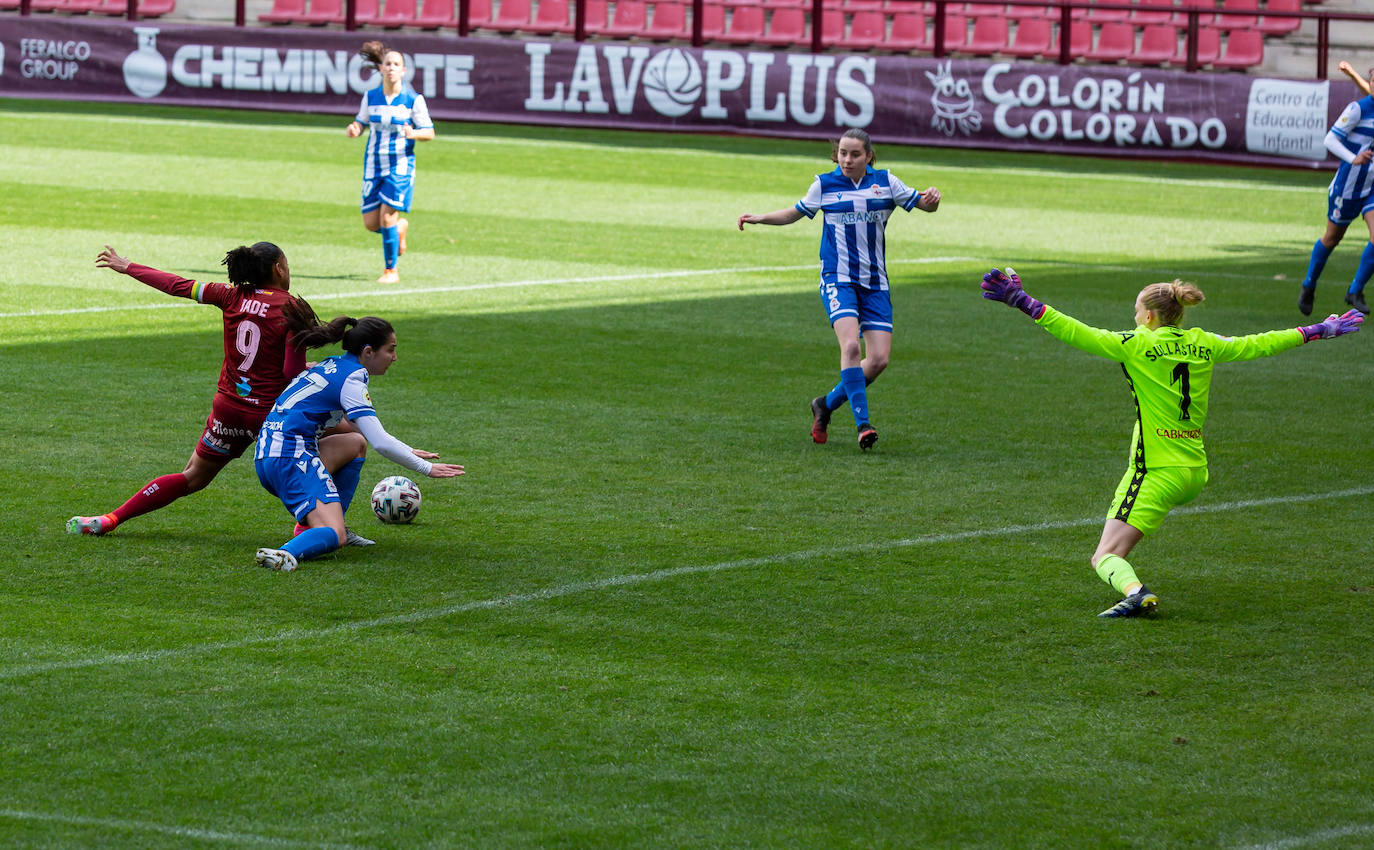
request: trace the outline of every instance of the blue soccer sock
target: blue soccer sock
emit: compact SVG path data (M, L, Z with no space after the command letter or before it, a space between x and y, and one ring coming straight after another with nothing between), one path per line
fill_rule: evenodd
M332 475L339 493L343 512L346 514L356 491L360 478L361 470L365 461L365 457L357 457Z
M1349 294L1355 294L1362 293L1366 284L1374 273L1374 243L1367 242L1362 253L1361 260L1351 285L1348 291Z
M379 228L379 232L381 235L385 269L396 269L399 253L399 238L397 226Z
M1319 238L1314 245L1311 253L1308 270L1302 285L1304 289L1314 288L1333 249L1324 245Z
M829 410L834 411L844 404L848 398L847 392L845 390L843 380L830 390L825 397L825 404ZM865 376L865 387L871 385L874 379Z
M847 397L857 426L868 423L869 415L867 402L865 377L862 368L857 366L841 370L841 385Z
M332 528L326 527L313 527L294 537L279 548L290 553L299 561L308 560L332 552L339 547L338 536Z

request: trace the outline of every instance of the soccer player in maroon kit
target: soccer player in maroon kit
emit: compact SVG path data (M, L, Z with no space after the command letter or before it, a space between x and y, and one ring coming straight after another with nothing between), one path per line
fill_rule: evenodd
M101 516L73 516L66 525L68 533L104 534L133 517L157 510L186 495L204 489L231 460L240 456L251 444L279 394L305 366L305 353L289 343L291 335L319 324L308 303L289 293L290 277L288 262L282 250L268 241L229 250L223 261L231 284L199 282L128 261L107 245L96 258L96 266L119 272L170 295L214 305L223 311L224 361L205 428L183 472L155 477L117 509Z

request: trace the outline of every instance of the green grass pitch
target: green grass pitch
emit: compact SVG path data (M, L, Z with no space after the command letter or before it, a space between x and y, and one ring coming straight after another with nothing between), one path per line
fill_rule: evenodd
M1207 293L1191 322L1232 335L1298 324L1297 287L1325 212L1326 173L878 146L879 165L945 195L938 214L898 214L887 231L897 326L892 364L869 395L880 444L861 454L841 410L827 446L810 443L807 401L833 384L839 358L815 293L817 224L735 231L736 216L790 206L828 163L829 143L444 124L418 151L419 182L400 286L379 288L380 248L356 213L362 143L346 139L347 103L334 118L0 102L0 473L0 844L6 847L715 848L1358 848L1374 843L1369 450L1374 333L1217 369L1208 429L1212 483L1131 558L1163 604L1155 620L1105 623L1094 616L1115 597L1086 564L1125 458L1133 409L1118 366L1061 346L1018 313L978 297L981 273L1010 262L1034 295L1096 326L1126 327L1140 286L1179 275ZM152 477L181 469L203 424L220 360L219 311L178 301L92 264L102 244L157 267L220 281L225 250L263 238L285 248L297 290L323 314L384 315L398 327L399 361L371 390L388 430L469 469L456 481L420 480L426 502L414 526L380 526L359 503L351 522L377 541L276 575L253 567L254 549L283 542L292 522L240 461L207 490L98 539L64 534L69 515L109 511ZM1337 310L1364 241L1358 225L1330 261L1316 309ZM363 488L400 469L374 455L364 469Z

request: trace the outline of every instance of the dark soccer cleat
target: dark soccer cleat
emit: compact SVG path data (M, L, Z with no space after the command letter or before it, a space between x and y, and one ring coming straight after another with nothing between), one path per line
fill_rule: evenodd
M1158 597L1142 585L1133 593L1098 615L1103 618L1127 618L1153 614L1158 604Z
M870 423L864 423L858 427L858 444L861 449L868 450L877 442L878 434L875 428Z
M1298 308L1303 315L1311 315L1313 309L1315 288L1303 287L1298 302Z
M828 437L827 430L831 416L831 412L825 402L825 396L819 396L810 401L810 407L813 417L811 435L815 443L822 444L826 442Z
M1345 298L1345 302L1356 310L1363 314L1368 315L1370 311L1363 298L1363 292L1358 292L1354 293L1348 293Z

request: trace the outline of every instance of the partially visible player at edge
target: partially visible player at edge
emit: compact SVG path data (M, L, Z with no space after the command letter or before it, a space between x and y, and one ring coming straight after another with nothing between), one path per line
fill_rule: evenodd
M848 401L857 426L859 447L866 450L876 444L878 433L871 423L865 390L889 364L893 326L885 248L885 228L894 208L935 212L940 202L940 191L933 186L920 193L910 188L887 170L874 169L875 153L867 132L851 128L840 137L831 154L837 168L815 177L805 197L791 207L759 215L743 214L736 223L741 232L746 224L786 225L822 213L820 297L840 347L840 380L827 394L811 399L812 437L817 444L826 442L831 413Z
M1152 613L1160 600L1141 583L1127 557L1143 536L1154 533L1170 510L1195 498L1209 479L1203 437L1213 364L1271 356L1314 340L1331 338L1358 331L1365 316L1354 309L1312 325L1228 338L1196 328L1181 329L1185 307L1202 303L1204 295L1195 285L1177 280L1145 286L1135 300L1135 329L1119 332L1093 328L1032 298L1022 287L1020 279L1010 267L1005 273L995 268L983 277L982 296L1019 309L1058 340L1081 350L1121 363L1136 400L1137 417L1132 434L1131 459L1115 494L1091 564L1099 576L1124 597L1098 616L1116 618Z
M1328 259L1356 218L1364 218L1370 234L1356 272L1345 297L1345 303L1366 314L1370 311L1363 297L1363 290L1374 272L1374 164L1374 98L1369 95L1374 79L1374 69L1368 81L1359 77L1347 62L1341 62L1338 68L1358 84L1365 96L1348 104L1325 137L1325 148L1342 161L1328 189L1328 219L1325 231L1313 246L1298 303L1302 315L1310 315L1313 309L1316 285Z
M231 250L223 258L230 284L202 283L127 260L107 245L98 255L94 264L128 276L168 294L216 306L222 311L224 360L205 429L183 471L154 478L119 507L102 516L73 516L66 525L69 533L106 534L127 520L161 508L186 495L204 489L231 460L240 456L252 442L278 393L305 367L304 352L288 344L288 336L317 324L313 311L305 301L289 293L290 273L287 258L278 246L265 241Z
M260 481L307 528L278 548L260 548L255 555L259 566L287 572L296 569L299 561L321 556L346 544L347 532L343 520L359 481L365 440L382 455L408 469L437 479L465 474L461 465L430 462L439 454L412 448L389 434L382 426L368 394L369 375L383 375L396 360L396 336L390 323L375 317L354 318L343 316L294 336L293 343L306 349L341 341L345 353L327 358L299 376L284 389L262 424L254 464ZM339 453L339 445L354 458L344 468L352 472L346 479L329 474L334 461L325 455ZM316 436L340 422L346 417L357 431L340 433L318 440Z
M414 142L435 139L435 132L424 97L405 83L406 66L403 55L377 41L368 41L359 51L378 71L382 83L365 92L356 118L346 128L346 135L354 139L368 129L361 194L361 211L364 228L381 234L384 270L376 282L386 284L399 282L398 257L406 252L406 239L409 223L401 214L409 211L412 200L415 169Z

